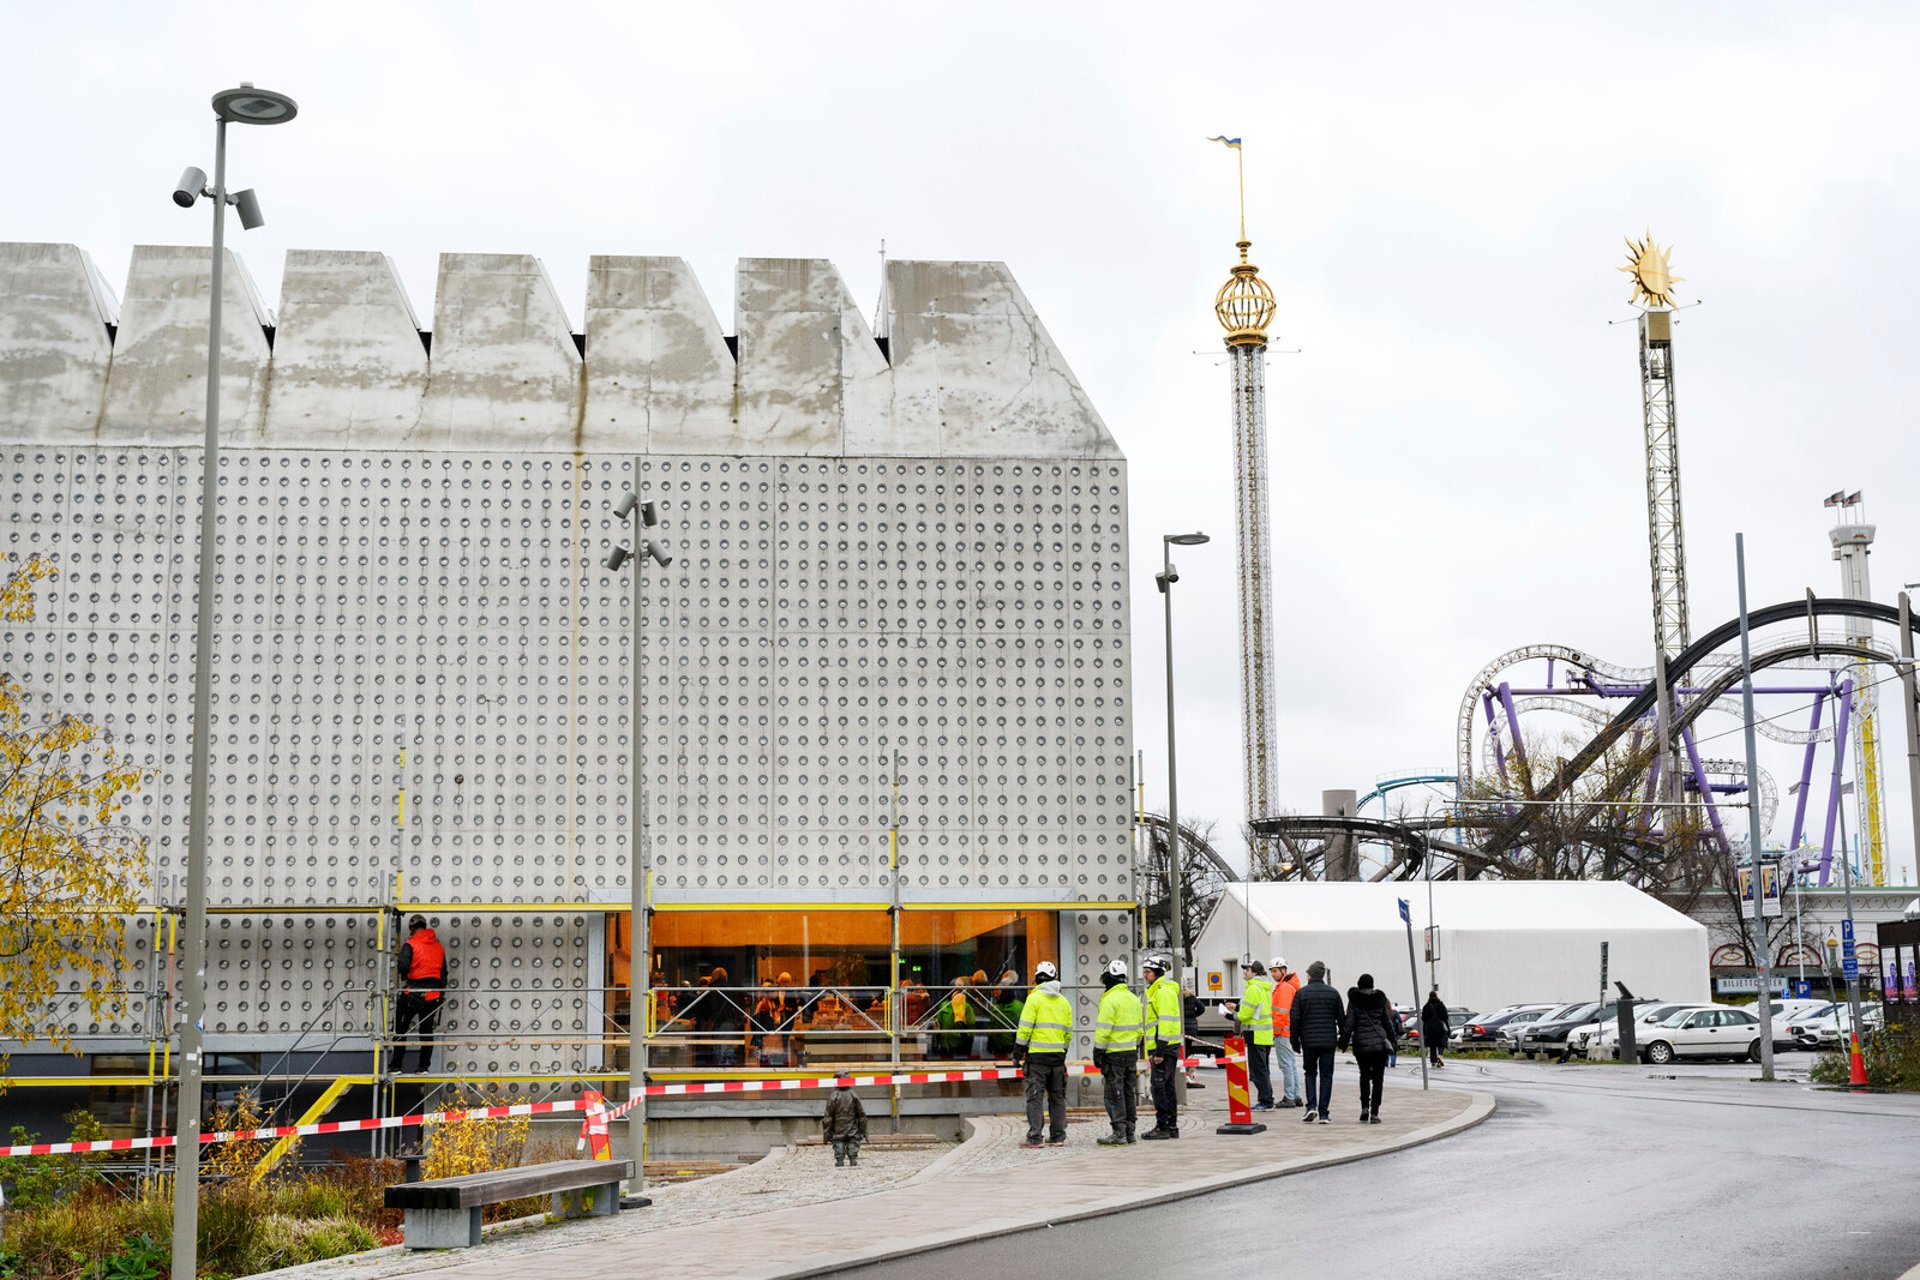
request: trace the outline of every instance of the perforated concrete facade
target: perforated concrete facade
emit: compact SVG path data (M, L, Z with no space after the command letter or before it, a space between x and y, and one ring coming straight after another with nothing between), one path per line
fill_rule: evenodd
M736 291L737 358L683 263L670 259L595 258L583 355L537 262L506 254L444 258L430 356L389 264L377 254L292 254L270 345L257 293L233 259L223 386L210 901L229 908L210 929L210 1045L275 1044L303 1026L351 1029L381 964L371 918L344 910L392 899L433 904L460 983L486 984L489 998L456 1001L443 1032L504 1039L465 1050L471 1070L569 1070L597 1019L602 921L579 905L628 899L632 574L602 564L621 532L609 508L628 486L659 502L674 564L645 571L638 676L656 899L663 904L886 901L886 752L905 754L901 806L907 901L1061 903L1066 966L1087 975L1127 948L1124 911L1071 911L1070 904L1127 898L1127 760L1131 750L1124 460L1005 270L993 264L890 264L892 343L880 346L827 263L748 260ZM187 810L207 274L205 250L138 249L123 312L71 246L5 245L0 257L0 551L55 560L34 624L0 624L0 654L43 704L93 715L156 771L135 809L152 838L159 899L178 901ZM139 1022L82 1030L141 1037Z

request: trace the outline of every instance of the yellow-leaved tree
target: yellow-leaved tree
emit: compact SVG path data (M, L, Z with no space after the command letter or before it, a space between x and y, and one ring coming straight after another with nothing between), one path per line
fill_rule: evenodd
M148 880L146 838L127 821L123 810L145 778L143 770L123 759L105 739L100 725L71 714L36 715L16 675L0 666L0 1041L45 1041L72 1053L72 1034L64 1015L75 996L85 1001L95 1020L125 1015L126 1003L123 979L127 916L139 908ZM37 584L57 570L42 556L15 563L0 555L0 623L32 622Z

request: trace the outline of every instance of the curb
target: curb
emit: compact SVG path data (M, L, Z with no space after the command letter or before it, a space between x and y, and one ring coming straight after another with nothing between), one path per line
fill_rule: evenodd
M1039 1230L1162 1204L1249 1183L1362 1161L1423 1145L1469 1130L1486 1121L1497 1108L1492 1094L1480 1091L1465 1091L1470 1101L1466 1109L1452 1118L1415 1130L1391 1143L1369 1151L1326 1157L1309 1157L1256 1166L1164 1187L1146 1195L1121 1195L1071 1213L1020 1223L997 1222L983 1227L963 1227L897 1247L882 1247L838 1256L829 1261L813 1262L797 1269L763 1273L772 1280L800 1280L917 1255L973 1241ZM1918 1267L1900 1280L1920 1280Z

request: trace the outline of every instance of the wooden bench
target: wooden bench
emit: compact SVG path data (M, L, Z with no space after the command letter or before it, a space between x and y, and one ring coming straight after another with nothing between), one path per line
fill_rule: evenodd
M610 1216L619 1209L619 1185L633 1176L632 1160L581 1160L574 1159L390 1186L385 1189L385 1206L404 1210L404 1244L410 1249L440 1249L478 1246L483 1206L538 1195L552 1195L552 1213L570 1218L584 1216Z

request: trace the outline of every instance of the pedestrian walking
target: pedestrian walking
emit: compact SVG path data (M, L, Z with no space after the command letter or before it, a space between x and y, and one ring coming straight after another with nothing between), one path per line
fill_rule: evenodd
M1183 1037L1183 1003L1178 985L1170 976L1170 961L1163 955L1150 955L1142 962L1142 975L1147 984L1143 1021L1144 1043L1150 1061L1150 1091L1155 1113L1155 1126L1141 1137L1148 1140L1178 1139L1179 1127L1175 1082L1179 1071Z
M1042 1121L1050 1125L1043 1145L1064 1145L1067 1135L1065 1056L1072 1029L1071 1004L1062 993L1055 964L1043 960L1035 966L1034 985L1025 1002L1016 1034L1016 1063L1023 1066L1028 1132L1023 1148L1042 1147Z
M1340 1046L1343 1050L1351 1047L1360 1075L1361 1123L1380 1123L1381 1096L1391 1045L1397 1034L1397 1016L1388 997L1375 987L1371 975L1362 973L1348 994L1347 1015Z
M409 1043L417 1046L415 1072L425 1073L430 1067L435 1029L444 1004L447 970L446 951L423 915L415 914L408 920L409 936L398 952L397 965L402 987L396 999L394 1033L396 1045L393 1068L396 1073L405 1073Z
M1249 1081L1256 1099L1251 1108L1255 1111L1275 1110L1270 1074L1269 1057L1273 1041L1272 992L1265 965L1256 959L1248 964L1249 975L1244 983L1242 995L1234 1012L1235 1021L1242 1027Z
M1277 1104L1281 1109L1302 1107L1300 1065L1290 1039L1292 1001L1300 986L1299 977L1289 969L1284 958L1275 956L1269 964L1269 975L1274 983L1272 1000L1274 1040L1273 1048L1280 1075L1281 1097Z
M1327 967L1317 959L1308 966L1308 982L1295 996L1291 1012L1291 1035L1294 1048L1301 1056L1304 1065L1306 1110L1302 1122L1329 1124L1335 1049L1341 1040L1346 1013L1340 996L1327 981Z
M1130 1144L1136 1141L1137 1082L1135 1077L1144 1012L1141 1000L1128 987L1125 961L1115 960L1108 966L1103 978L1106 988L1098 1009L1093 1055L1095 1067L1102 1073L1104 1102L1112 1133L1097 1140L1099 1145L1110 1146Z
M1426 1047L1431 1065L1436 1068L1444 1068L1442 1053L1449 1041L1451 1028L1447 1008L1436 987L1431 992L1421 1011L1421 1028L1422 1040Z
M832 1147L836 1167L847 1165L857 1166L860 1146L867 1140L867 1118L863 1106L849 1086L838 1085L830 1097L823 1118L823 1137Z

